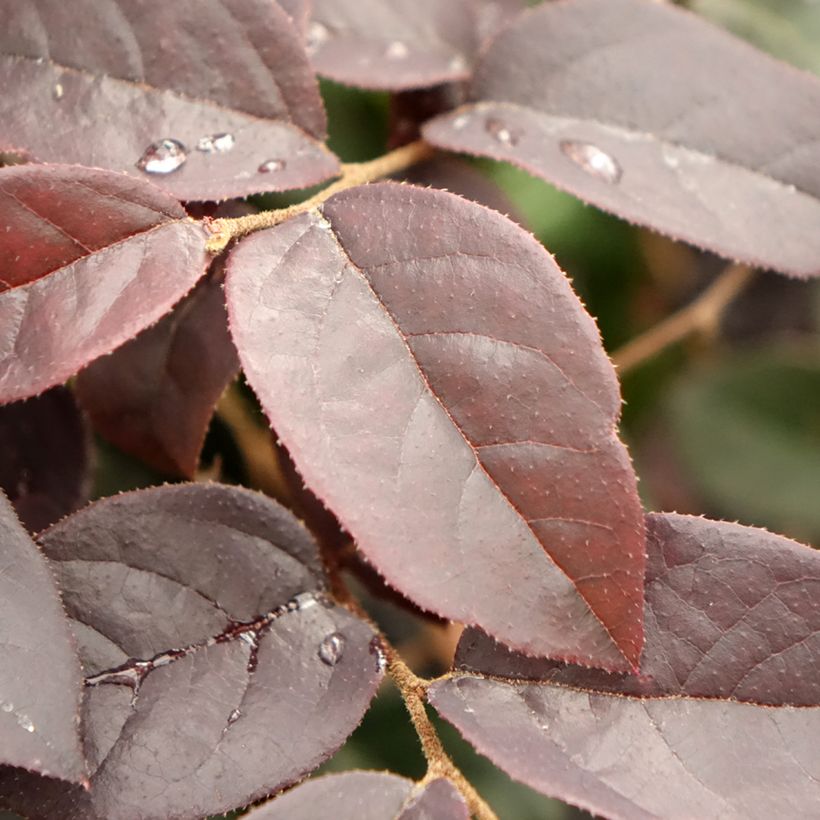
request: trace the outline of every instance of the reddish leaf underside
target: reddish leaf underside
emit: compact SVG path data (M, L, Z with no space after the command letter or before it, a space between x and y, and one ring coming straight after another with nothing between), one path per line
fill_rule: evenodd
M318 88L296 28L284 11L268 0L159 0L65 3L60 0L0 0L0 88L0 150L18 151L38 161L81 163L148 177L181 199L206 200L249 195L254 192L304 187L326 180L338 172L338 160L324 147L326 120ZM185 163L165 172L146 173L136 166L151 144L172 138L185 147ZM206 141L221 134L230 136L221 140Z
M820 724L820 555L811 549L765 531L685 516L654 514L648 516L648 562L645 618L646 640L640 675L616 675L517 656L472 630L463 637L456 662L465 672L432 687L431 702L472 744L516 778L549 795L558 797L608 817L812 817L820 811L820 764L815 747Z
M194 477L204 437L217 400L238 369L236 353L228 331L221 280L210 278L199 284L195 290L167 316L110 355L97 360L79 374L76 385L79 400L89 413L96 430L120 448L167 474Z
M424 137L443 148L507 160L610 212L728 257L802 277L820 274L820 142L820 80L776 61L684 10L649 0L570 0L544 4L522 15L492 43L477 70L469 93L475 103L429 122Z
M245 239L229 259L226 287L231 328L248 379L309 487L334 511L365 554L390 583L420 605L443 616L475 624L523 651L622 670L637 662L642 642L643 521L630 462L614 431L620 403L616 379L596 329L554 261L534 239L501 215L447 193L387 183L352 189L329 199L322 208Z
M38 397L0 407L0 487L14 505L16 513L30 532L38 532L79 507L87 500L90 487L90 433L71 392L59 386Z
M62 382L94 359L118 346L164 315L202 276L207 262L205 229L188 218L175 199L150 184L116 173L73 166L24 165L0 169L0 223L7 227L0 235L0 401L5 402L35 394Z
M217 814L256 800L300 779L334 752L360 720L380 680L382 663L368 626L323 597L324 580L315 541L291 514L259 494L218 485L177 485L122 495L98 502L47 531L41 539L63 589L66 607L79 641L87 679L82 721L85 750L92 768L90 791L59 789L53 783L14 772L0 778L0 803L33 817L156 818Z
M425 87L467 79L479 39L476 20L478 12L472 0L319 0L313 0L311 22L308 27L307 49L316 70L322 75L346 84L369 89L399 90Z
M248 813L250 820L312 820L321 816L332 817L336 820L469 820L468 807L449 780L438 778L423 787L407 779L387 772L353 771L329 775L310 780L282 796L262 805Z
M55 583L45 559L17 519L10 503L0 491L0 652L0 765L15 766L77 783L85 780L86 770L78 729L78 719L82 690L82 677L75 647Z

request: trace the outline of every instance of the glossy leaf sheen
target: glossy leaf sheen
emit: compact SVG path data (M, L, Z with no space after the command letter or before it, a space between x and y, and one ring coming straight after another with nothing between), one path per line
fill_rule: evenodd
M310 780L284 795L249 812L247 816L253 820L312 820L319 816L331 816L336 820L468 820L469 816L465 803L452 784L447 779L436 779L424 787L404 778L387 772L352 771L329 775Z
M217 400L238 369L236 353L228 332L221 281L210 279L201 283L188 298L158 323L108 356L99 359L79 374L76 386L81 403L89 413L96 430L120 448L166 474L193 477L203 441Z
M317 85L296 30L286 13L270 0L114 0L77 0L68 5L60 0L0 0L0 88L0 150L18 150L38 161L81 163L148 177L181 199L208 200L313 185L337 173L338 163L322 144L327 126ZM146 174L135 166L151 143L172 138L187 148L187 161L172 173ZM196 149L201 138L227 133L235 137L231 150L208 152ZM284 164L274 173L259 173L259 166L272 158Z
M637 661L642 641L643 522L629 458L613 431L620 404L615 374L601 347L597 330L553 260L533 238L499 214L447 193L387 183L349 190L326 201L322 214L312 212L244 240L230 258L226 285L232 330L247 377L310 488L336 513L367 557L393 585L418 604L444 616L474 624L526 652L622 669Z
M38 532L79 507L87 500L90 482L89 432L71 392L59 386L38 397L0 407L0 487L12 502L19 517L30 532Z
M330 755L356 726L382 675L370 628L344 610L321 600L323 581L316 545L305 529L285 510L257 493L215 485L177 485L122 495L96 503L44 533L42 543L55 568L80 644L87 680L83 727L86 752L93 767L90 790L53 795L44 784L27 794L35 816L72 816L134 819L197 816L220 813L266 795L301 778ZM320 647L333 634L343 643L334 664L322 659ZM14 790L7 780L0 791Z
M315 68L322 75L343 83L369 89L399 90L424 87L467 79L477 43L475 9L471 0L314 0L311 22L308 28L308 50Z
M432 687L431 702L477 747L512 775L539 790L609 817L731 817L813 816L820 808L820 769L815 741L820 727L820 684L815 673L820 659L820 554L792 541L761 530L685 516L656 514L648 516L649 552L646 592L646 641L640 675L616 675L517 656L472 631L463 638L457 661L467 672ZM485 679L484 674L518 680Z
M83 782L86 772L78 729L78 718L82 689L82 677L75 647L53 578L46 560L19 522L10 503L0 491L0 646L2 653L0 668L0 764L17 766L75 782Z
M173 198L148 183L106 171L69 166L23 165L0 169L0 223L7 227L0 237L0 402L30 396L61 382L94 359L123 343L166 313L199 279L206 268L205 228L187 218L184 210Z
M508 160L606 210L729 257L803 277L820 274L820 145L814 137L820 128L820 81L772 59L685 11L648 0L570 0L544 4L524 14L492 43L476 72L470 94L475 103L431 122L424 131L426 138L441 147Z

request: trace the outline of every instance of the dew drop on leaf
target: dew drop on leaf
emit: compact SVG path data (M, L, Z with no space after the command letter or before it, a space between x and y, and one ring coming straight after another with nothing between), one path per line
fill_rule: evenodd
M196 146L197 150L206 153L225 153L229 151L234 147L235 139L233 135L229 133L219 133L201 137Z
M313 54L328 40L330 35L328 30L321 22L312 22L308 28L306 44L306 50L308 54Z
M339 632L334 632L324 638L319 646L318 653L320 659L326 664L330 666L335 666L341 658L344 651L345 643L345 638Z
M385 53L389 59L405 59L409 53L408 47L402 41L393 41L388 46Z
M285 161L280 159L270 159L265 161L258 166L258 172L263 173L268 173L280 171L284 169L286 165Z
M168 174L180 168L187 161L187 151L184 145L176 139L166 138L150 144L136 164L139 169L147 173L156 174Z
M512 146L518 144L519 135L511 130L504 122L496 118L488 118L485 123L485 130L499 142L505 145Z
M611 184L618 182L621 177L622 169L616 160L610 155L591 143L565 140L560 143L561 151L578 166L587 173Z
M56 83L53 89L53 95L55 100L59 100L63 98L64 92L64 86L60 83Z

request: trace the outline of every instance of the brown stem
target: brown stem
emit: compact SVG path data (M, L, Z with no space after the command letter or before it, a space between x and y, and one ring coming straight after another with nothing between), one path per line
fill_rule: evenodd
M752 278L754 271L746 266L732 263L695 301L665 319L657 325L626 344L611 356L621 375L629 371L656 355L667 347L686 338L694 333L709 334L715 333L725 310Z
M259 230L272 227L294 216L308 211L318 206L334 194L346 189L384 178L399 172L432 156L435 149L420 139L370 161L358 163L343 164L340 177L329 186L303 202L285 208L260 212L240 217L214 220L209 226L212 234L207 243L208 251L215 254L224 250L231 240Z

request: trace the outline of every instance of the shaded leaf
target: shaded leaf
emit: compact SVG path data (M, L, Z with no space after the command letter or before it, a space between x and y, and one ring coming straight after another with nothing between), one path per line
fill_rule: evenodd
M38 397L0 407L0 451L3 455L0 465L0 486L14 505L17 515L31 532L38 532L79 507L87 500L90 487L90 473L89 432L71 393L67 388L57 387Z
M313 0L313 9L308 30L307 48L314 66L320 74L336 81L367 89L400 90L425 87L467 79L478 42L475 8L471 0Z
M337 820L468 820L469 815L464 801L451 783L443 778L434 780L424 787L407 779L387 772L353 771L328 775L308 781L284 795L249 812L247 816L253 820L312 820L318 816L332 816Z
M94 359L125 342L166 313L200 278L206 266L206 233L201 224L191 221L176 201L152 185L115 173L72 166L24 165L0 169L0 223L7 226L0 239L0 402L30 396L61 382Z
M216 277L201 283L173 312L107 357L100 358L79 374L76 385L80 402L89 413L96 430L124 451L137 457L161 472L189 477L194 475L205 434L217 400L238 369L238 361L228 330L221 281Z
M779 350L731 356L714 362L710 367L692 371L674 387L667 403L667 424L675 454L688 480L718 513L801 535L806 539L820 541L820 506L817 502L820 483L820 429L817 412L817 400L820 395L820 369L816 349L805 350Z
M542 791L608 817L731 817L812 816L820 809L820 781L815 739L820 728L820 684L815 673L820 657L820 553L762 530L686 516L649 514L645 628L647 637L639 675L617 675L518 656L472 631L464 636L457 661L466 671L431 687L431 703L477 747L514 777Z
M41 541L55 567L80 644L87 679L83 721L85 749L92 766L91 791L56 792L20 776L0 783L7 804L34 816L69 816L121 818L193 817L222 812L264 796L301 778L334 752L357 723L375 691L382 669L369 627L323 597L324 581L315 542L290 514L270 500L252 492L215 485L177 485L127 494L98 502L47 531Z
M86 771L78 729L78 718L82 686L82 679L75 647L53 578L45 559L17 519L11 505L0 491L0 646L3 652L0 667L0 764L21 767L77 783L84 782Z
M387 183L348 190L326 201L322 213L314 211L243 240L229 260L226 286L231 326L247 378L309 487L329 506L388 582L421 606L443 616L475 624L524 651L623 669L637 661L642 641L643 521L630 462L614 431L620 403L616 379L596 329L554 261L533 238L499 214L444 192Z
M265 191L305 187L328 179L338 171L337 161L322 144L326 123L319 92L296 29L282 9L268 0L146 0L142 2L87 0L67 6L61 0L1 0L0 85L6 90L0 99L0 149L15 149L38 161L83 163L150 178L181 199L218 199ZM167 139L177 142L166 146L167 162L149 175L137 166L150 147Z
M572 0L545 4L523 14L492 43L476 72L469 96L477 102L430 122L423 134L437 146L507 160L604 209L728 257L804 277L820 274L820 234L813 228L820 219L820 144L813 138L820 127L820 81L774 61L686 11L648 0Z

